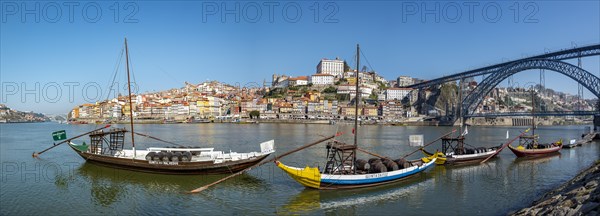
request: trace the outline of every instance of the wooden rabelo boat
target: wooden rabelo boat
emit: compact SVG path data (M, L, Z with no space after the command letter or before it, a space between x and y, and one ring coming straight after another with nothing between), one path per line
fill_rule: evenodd
M448 136L442 138L442 152L431 153L423 148L421 150L425 156L430 157L435 155L438 159L435 164L442 165L461 165L474 163L478 163L482 161L491 156L494 157L502 150L501 145L492 147L474 147L470 148L466 147L464 142L466 133L464 133L456 137L452 137ZM465 127L465 131L467 130Z
M359 62L360 50L357 44L356 88L354 127L354 144L347 144L335 140L328 142L326 146L327 156L327 160L325 168L321 170L316 167L310 167L298 168L285 165L279 161L275 161L276 165L289 175L292 178L302 185L308 188L321 189L343 189L367 187L386 184L398 181L414 175L421 172L434 165L437 158L433 156L426 159L408 161L404 159L391 160L387 158L372 158L368 161L356 158L357 147L358 121L358 107L360 102L359 77Z
M130 113L130 130L119 128L114 128L106 130L103 128L96 130L89 134L90 140L90 144L76 144L68 139L69 146L78 154L87 161L116 168L155 173L182 174L220 174L231 173L243 170L260 162L274 152L274 141L271 140L260 144L260 152L252 152L244 153L216 151L212 148L188 147L173 147L169 148L159 147L151 147L144 150L136 150L135 145L135 135L139 135L168 143L175 144L151 136L134 132L133 116L132 109L129 109ZM127 41L125 38L125 50L126 56L128 84L130 84L129 69L129 58L127 45ZM125 133L130 133L132 149L124 149L125 141ZM129 89L129 106L132 107L131 92L131 85L128 85Z
M519 145L515 147L516 146L509 145L508 147L517 157L536 156L542 156L550 154L555 153L562 149L563 145L562 144L562 140L553 143L545 144L538 144L538 135L533 134L526 136L521 136L519 140Z
M536 116L532 115L532 135L526 135L520 136L519 141L519 145L515 147L516 146L509 145L508 147L517 157L538 156L543 156L555 153L561 150L563 146L562 143L562 139L556 142L547 144L540 144L538 141L539 136L535 134L535 127L536 129L535 121L535 117ZM532 94L532 114L535 112L535 101L534 92L535 91L531 90Z
M455 137L449 135L442 138L442 151L440 152L432 153L422 148L421 149L425 156L429 157L435 155L438 157L436 164L441 165L461 165L474 163L478 163L488 158L497 156L502 151L501 144L499 146L489 147L470 147L472 148L465 147L465 137L468 133L468 125L465 124L465 118L462 117L462 106L459 106L459 116L461 128L464 126L464 132ZM459 83L459 101L462 101L463 85L463 79Z

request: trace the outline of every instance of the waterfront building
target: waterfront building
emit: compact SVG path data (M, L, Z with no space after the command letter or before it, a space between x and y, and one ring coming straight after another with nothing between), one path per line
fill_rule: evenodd
M285 103L281 103L278 105L279 111L279 113L291 113L293 112L293 108L292 104L288 103L283 102Z
M344 61L337 58L332 60L323 58L317 66L317 74L326 74L331 75L337 78L341 78L343 76L344 68Z
M343 106L341 107L340 108L340 114L343 116L347 116L354 117L355 113L356 106ZM358 111L359 114L363 113L363 108L359 108Z
M380 104L379 111L381 116L385 119L391 120L392 119L397 119L403 117L405 112L401 102L399 101L388 101Z
M371 106L367 106L362 108L362 115L368 117L372 119L378 117L378 107Z

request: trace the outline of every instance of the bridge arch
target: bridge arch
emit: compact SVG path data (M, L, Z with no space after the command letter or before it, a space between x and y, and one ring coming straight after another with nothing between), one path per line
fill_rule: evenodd
M557 72L567 76L581 84L598 98L600 98L600 78L597 77L581 68L571 64L557 60L543 59L526 59L503 67L496 72L485 78L462 102L462 116L466 116L474 113L476 109L481 103L483 101L483 97L486 95L495 87L510 76L523 71L534 69L543 69Z

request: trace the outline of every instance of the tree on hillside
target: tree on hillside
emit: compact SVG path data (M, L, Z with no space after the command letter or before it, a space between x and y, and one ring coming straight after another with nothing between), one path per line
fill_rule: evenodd
M330 86L326 88L321 92L324 93L335 93L337 92L337 88L334 87L334 86Z
M378 99L378 95L377 94L373 92L370 96L369 94L369 99L379 100Z
M260 116L260 112L256 110L254 110L250 112L249 115L251 119L252 119L256 118L257 120Z

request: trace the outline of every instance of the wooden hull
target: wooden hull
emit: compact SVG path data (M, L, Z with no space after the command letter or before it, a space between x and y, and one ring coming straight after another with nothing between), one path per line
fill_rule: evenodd
M540 149L519 149L510 145L509 144L509 149L518 157L531 157L544 156L550 154L555 153L562 149L563 145L558 146L554 146L550 148Z
M306 168L299 168L287 166L277 161L276 163L278 167L285 171L288 175L305 187L310 188L323 190L342 189L349 189L371 187L398 182L406 179L424 171L435 164L436 157L431 157L427 162L420 163L411 167L399 170L380 173L346 175L330 174L323 174L319 172L318 168L304 167Z
M109 167L128 170L152 173L189 175L198 174L228 174L237 172L247 168L258 163L270 155L269 154L260 156L255 158L235 161L230 161L216 164L211 161L201 162L177 162L177 164L170 165L151 163L149 161L136 159L124 158L94 154L79 151L74 149L77 154L78 154L87 161L97 164Z
M478 163L482 161L491 156L493 157L497 156L497 154L502 150L494 150L496 151L492 151L476 154L468 154L460 155L456 157L443 157L445 158L441 161L445 161L445 163L439 164L438 162L438 165L462 165ZM425 156L429 157L433 155L433 153L431 153L423 149L422 150Z

